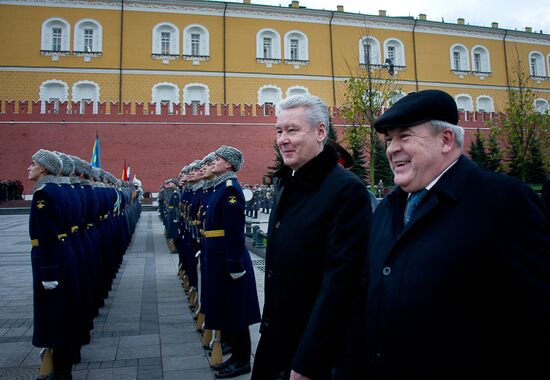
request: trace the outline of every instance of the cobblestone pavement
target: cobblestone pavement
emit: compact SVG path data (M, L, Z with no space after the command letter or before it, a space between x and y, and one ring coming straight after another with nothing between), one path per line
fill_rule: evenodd
M95 320L91 343L81 348L82 361L73 367L73 379L78 380L104 380L165 379L211 380L215 377L210 367L207 353L203 350L185 294L176 273L178 256L169 253L163 233L163 227L157 212L145 211L142 215L109 295ZM35 379L39 366L39 349L32 346L33 319L32 306L32 280L30 260L31 245L28 234L28 215L0 215L0 380ZM252 253L261 307L263 304L263 260ZM252 340L253 354L259 338L258 325L250 326ZM234 378L240 380L250 379L250 374Z

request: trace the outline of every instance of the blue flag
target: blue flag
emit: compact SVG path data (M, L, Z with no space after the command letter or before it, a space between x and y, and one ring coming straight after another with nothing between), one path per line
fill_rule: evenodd
M93 147L92 156L90 163L92 167L96 167L99 168L101 167L100 156L100 142L98 136L96 132L96 139Z

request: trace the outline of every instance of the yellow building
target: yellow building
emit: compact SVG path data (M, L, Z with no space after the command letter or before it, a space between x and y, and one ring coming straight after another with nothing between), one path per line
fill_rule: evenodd
M256 5L247 0L242 3L175 0L0 0L0 100L142 102L169 103L171 108L186 103L275 103L293 93L309 93L318 95L328 104L342 104L346 80L366 66L388 69L390 60L394 70L394 76L403 92L432 88L443 89L454 96L460 109L468 111L499 111L504 107L507 86L519 61L530 75L529 85L536 93L536 108L547 111L550 98L550 35L529 30L517 31L500 29L496 23L487 27L469 25L461 18L456 24L430 21L422 14L417 17L388 17L383 10L377 15L347 13L341 5L335 11L307 9L294 0L286 7Z

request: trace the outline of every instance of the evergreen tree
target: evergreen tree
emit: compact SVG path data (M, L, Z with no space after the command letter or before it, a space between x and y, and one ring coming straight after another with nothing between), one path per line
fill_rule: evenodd
M381 179L385 186L394 186L393 175L386 155L384 143L378 138L375 147L376 156L375 163L375 181L378 185L378 183Z
M336 141L338 140L336 132L334 129L332 121L332 119L329 115L328 135L328 139L329 138L333 140Z
M470 147L469 154L472 160L477 163L480 167L485 168L487 167L487 152L486 154L484 139L479 129L477 129L474 140L471 143Z
M502 164L503 154L499 144L498 137L498 128L492 128L488 137L487 145L486 168L489 170L496 172L502 172Z
M273 147L275 151L275 157L273 161L273 165L269 166L265 176L266 177L270 179L270 183L273 183L273 177L276 172L285 165L281 154L277 145L276 140L273 144Z
M532 148L528 157L526 168L526 181L531 183L540 184L545 182L547 178L546 168L545 162L545 158L540 148L540 144L536 141L532 141L531 144L533 148ZM532 139L538 139L533 134Z
M344 130L345 138L348 143L348 147L350 154L354 160L354 164L349 170L355 174L366 184L368 183L368 179L367 170L365 166L364 149L364 140L361 135L363 131L359 127L355 126L350 126L352 127L348 127Z

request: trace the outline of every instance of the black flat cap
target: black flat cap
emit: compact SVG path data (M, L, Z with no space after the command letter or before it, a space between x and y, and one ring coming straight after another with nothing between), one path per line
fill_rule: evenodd
M417 92L411 93L399 100L378 118L374 124L374 128L380 133L384 133L388 128L405 127L411 127L432 120L441 120L456 125L458 121L458 112L456 103L452 96L445 92L440 90L425 90Z

